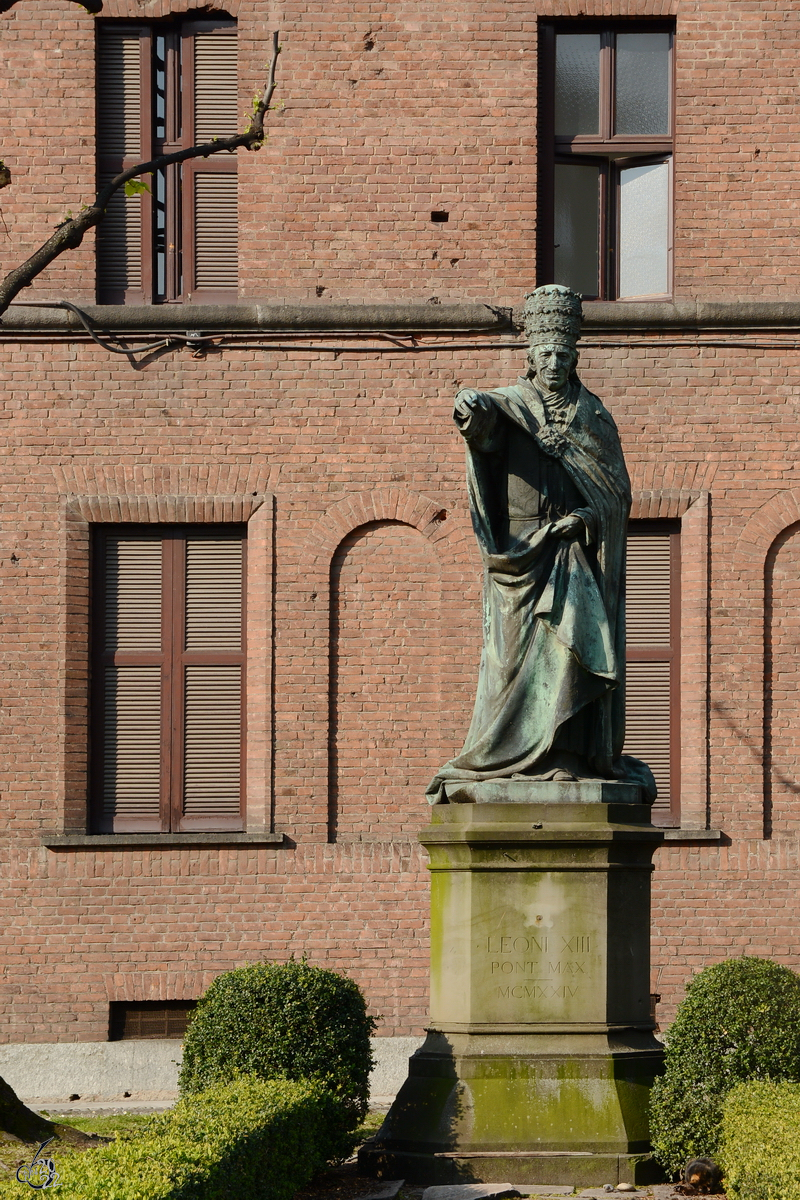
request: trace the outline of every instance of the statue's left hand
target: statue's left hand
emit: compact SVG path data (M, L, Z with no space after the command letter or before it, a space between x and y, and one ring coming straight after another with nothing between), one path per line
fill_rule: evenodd
M564 539L574 538L580 535L585 529L585 525L582 518L574 514L569 514L554 523L551 530L552 535Z

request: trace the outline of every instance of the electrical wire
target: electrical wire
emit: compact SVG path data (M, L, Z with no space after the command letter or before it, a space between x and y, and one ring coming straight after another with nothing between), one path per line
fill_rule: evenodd
M146 343L126 348L121 346L120 339L110 331L106 331L106 337L120 343L116 346L100 338L94 330L86 313L71 302L64 300L58 301L14 302L8 307L29 307L65 309L75 314L92 340L109 352L128 356L132 354L144 351L152 351L180 341L179 337L168 337L157 343Z

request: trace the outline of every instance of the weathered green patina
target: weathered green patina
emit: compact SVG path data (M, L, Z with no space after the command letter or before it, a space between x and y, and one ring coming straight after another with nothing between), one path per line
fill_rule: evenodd
M430 1183L460 1180L602 1183L641 1177L653 1167L641 1165L649 1150L647 1099L652 1080L661 1069L662 1049L654 1037L649 1001L649 903L651 856L663 835L649 823L649 807L638 803L638 789L628 783L512 781L515 803L481 802L480 787L492 795L496 784L475 785L476 802L435 806L431 824L420 836L431 857L431 1027L425 1044L410 1061L409 1076L374 1143L361 1154L369 1169Z
M523 777L543 779L625 779L638 783L652 801L656 788L648 766L623 754L625 633L624 592L626 527L631 501L630 484L615 423L599 399L582 385L576 374L581 308L580 296L551 284L526 297L526 326L531 343L528 372L513 385L486 391L465 388L456 397L454 420L466 443L468 491L473 524L484 562L484 645L472 722L462 751L441 769L428 790L430 803L441 803L453 782Z

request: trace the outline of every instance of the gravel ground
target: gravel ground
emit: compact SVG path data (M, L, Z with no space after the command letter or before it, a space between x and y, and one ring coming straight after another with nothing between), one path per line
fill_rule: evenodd
M295 1194L294 1200L367 1200L383 1187L380 1181L359 1176L357 1164L352 1162L322 1173L305 1188ZM671 1184L639 1187L635 1193L612 1192L607 1194L602 1188L577 1189L574 1195L585 1200L612 1200L612 1196L636 1195L643 1200L686 1200L686 1196L679 1196ZM404 1185L400 1193L399 1200L421 1200L426 1185L410 1185ZM536 1200L546 1200L551 1193L537 1189ZM519 1183L518 1190L525 1195L525 1186ZM563 1191L553 1200L565 1200ZM715 1200L725 1200L725 1196L718 1196Z

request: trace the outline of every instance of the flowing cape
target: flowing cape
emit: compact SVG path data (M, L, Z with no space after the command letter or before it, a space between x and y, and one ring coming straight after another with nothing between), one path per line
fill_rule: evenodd
M556 539L550 522L514 538L506 538L505 476L498 473L496 457L467 446L467 479L473 523L484 561L484 641L474 713L462 752L439 771L427 792L430 803L443 801L446 782L506 778L523 773L533 778L564 723L591 704L584 754L593 775L603 778L626 778L643 786L650 799L655 797L655 784L646 765L621 754L624 739L625 581L625 534L631 499L630 485L615 424L597 397L576 381L577 397L573 420L560 434L557 457L592 513L597 568L589 563L580 539ZM535 437L547 422L540 395L526 379L488 394L501 415Z

